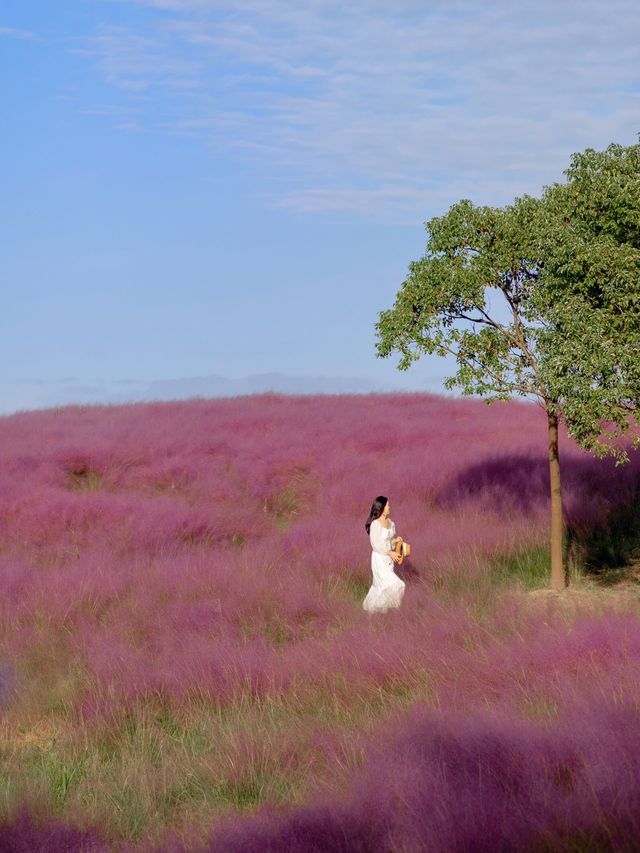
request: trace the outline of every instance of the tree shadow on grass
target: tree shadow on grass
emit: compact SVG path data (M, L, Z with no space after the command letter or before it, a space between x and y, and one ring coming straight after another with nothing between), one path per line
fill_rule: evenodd
M435 496L435 505L442 510L456 509L469 503L479 504L495 511L524 514L548 502L549 494L549 477L548 464L544 459L523 455L510 454L486 459L463 470Z
M629 565L640 556L640 455L634 455L629 463L616 467L613 459L598 459L586 456L561 456L561 470L566 531L565 547L569 560L582 566L588 573L597 575ZM458 510L469 504L501 514L510 519L549 510L549 466L546 457L521 454L506 454L489 458L462 471L436 495L435 505L442 510Z
M591 575L593 580L598 587L615 587L619 588L624 587L640 587L640 559L632 557L625 565L607 569L599 572L592 572Z
M588 573L601 576L600 581L605 584L615 583L626 578L640 555L640 501L636 499L632 502L614 505L603 519L598 521L588 528L575 530L568 528L568 535L573 537L572 542L581 556L584 566Z

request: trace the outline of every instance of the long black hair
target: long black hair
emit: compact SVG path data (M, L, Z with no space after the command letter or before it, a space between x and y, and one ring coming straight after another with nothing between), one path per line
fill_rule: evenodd
M372 505L370 514L365 524L367 533L369 535L371 523L380 517L388 501L388 497L381 495L376 497Z

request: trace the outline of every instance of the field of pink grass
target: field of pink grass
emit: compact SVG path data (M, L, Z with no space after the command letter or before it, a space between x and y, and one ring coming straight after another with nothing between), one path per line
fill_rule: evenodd
M485 403L417 395L294 397L270 395L239 399L59 409L0 418L0 658L2 695L0 833L15 850L56 849L207 850L633 850L640 836L640 608L636 597L600 593L572 606L526 591L547 584L548 476L544 414L535 405ZM624 467L590 457L562 436L561 459L573 581L579 587L581 566L613 566L638 535L639 464L636 457ZM412 558L398 572L407 584L401 610L372 617L360 608L370 580L370 549L363 525L374 496L388 494L398 531L412 544Z

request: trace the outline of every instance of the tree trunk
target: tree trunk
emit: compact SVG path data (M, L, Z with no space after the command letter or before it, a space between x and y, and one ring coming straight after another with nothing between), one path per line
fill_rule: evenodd
M558 448L558 420L557 415L547 410L549 435L550 492L551 496L551 574L550 585L552 589L561 590L566 587L563 561L563 541L564 525L562 504L561 481Z

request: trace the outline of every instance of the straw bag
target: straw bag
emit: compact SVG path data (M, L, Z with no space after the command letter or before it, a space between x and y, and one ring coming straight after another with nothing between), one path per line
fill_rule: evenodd
M411 552L411 547L409 543L404 541L402 542L397 542L394 550L399 554L401 559L397 563L398 565L402 564L404 558L410 556Z

